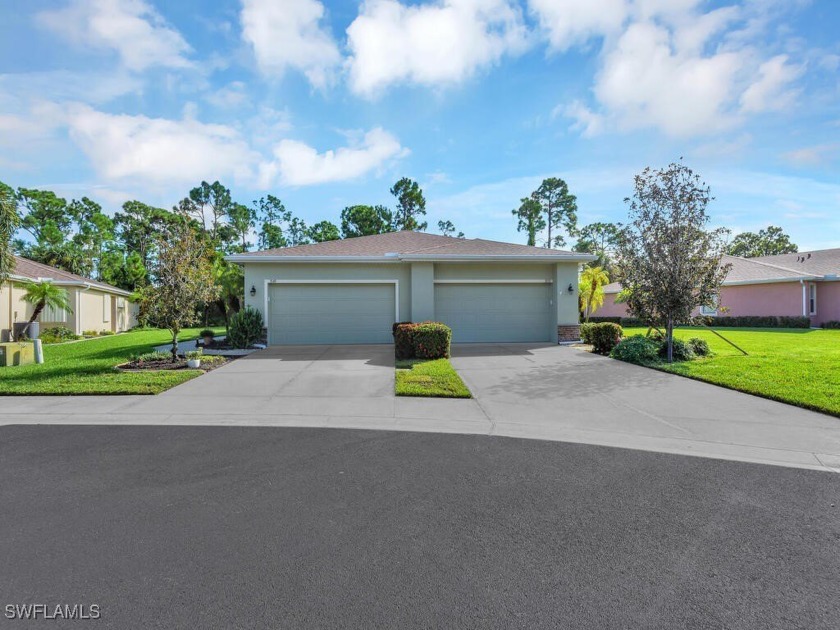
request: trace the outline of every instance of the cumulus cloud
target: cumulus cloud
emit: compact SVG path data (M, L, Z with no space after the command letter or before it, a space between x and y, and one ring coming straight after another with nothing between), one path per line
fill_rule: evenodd
M747 88L741 96L740 101L742 112L759 112L771 110L781 110L787 108L795 99L796 91L789 88L790 84L800 76L802 69L789 63L787 55L778 55L761 64L758 70L758 79Z
M381 168L389 161L405 156L408 152L393 135L381 128L377 127L367 132L361 141L350 146L320 153L314 148L302 142L294 140L283 140L274 149L274 161L262 164L260 170L260 180L262 185L267 187L278 178L284 185L302 186L355 179L370 172Z
M186 56L191 49L179 32L167 24L161 15L149 4L143 0L74 0L63 9L42 12L37 15L38 23L61 37L80 45L112 50L118 54L124 66L130 70L139 71L156 66L175 68L185 68L193 65Z
M350 56L347 61L351 90L366 97L374 96L390 85L402 83L415 83L430 86L457 83L498 62L504 55L521 53L527 46L527 30L519 6L509 0L445 0L419 5L406 5L394 0L366 0L361 7L358 16L347 29Z
M572 128L589 137L607 130L629 131L654 127L672 137L688 137L714 134L737 126L747 114L789 107L797 92L790 87L801 72L782 55L766 60L743 37L751 16L747 8L731 6L703 12L698 0L603 0L579 5L568 0L530 0L531 10L538 16L552 48L561 50L602 36L603 42L590 103L578 99L554 109L573 120Z
M88 158L99 175L107 179L114 180L133 178L153 183L190 183L204 179L247 178L258 158L236 130L224 125L202 123L190 118L176 120L104 113L85 105L75 105L68 108L66 122L71 138Z
M243 38L253 49L258 66L264 74L280 77L289 69L302 72L314 87L323 88L328 84L332 74L341 63L341 56L333 37L322 23L325 11L323 4L316 0L242 0L241 21Z
M629 11L629 6L627 0L590 0L584 3L577 0L529 0L530 11L538 20L541 28L545 33L552 48L561 52L576 44L584 43L594 36L601 36L618 31L624 23Z

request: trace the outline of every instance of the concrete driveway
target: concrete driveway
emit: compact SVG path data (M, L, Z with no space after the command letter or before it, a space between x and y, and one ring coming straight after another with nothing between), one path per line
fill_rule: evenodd
M475 396L472 400L395 398L392 345L277 347L256 353L153 397L3 397L0 424L123 424L281 426L398 430L493 435L583 443L756 462L840 472L840 419L594 355L572 348L545 344L459 345L453 349L453 363Z

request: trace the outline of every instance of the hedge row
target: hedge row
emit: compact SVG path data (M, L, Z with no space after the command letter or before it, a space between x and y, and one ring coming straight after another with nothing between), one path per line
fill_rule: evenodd
M840 321L834 320L830 321L827 321L822 324L822 328L827 329L840 329Z
M452 334L451 328L439 322L424 322L420 323L398 322L393 325L392 330L395 346L395 359L402 360L417 358L428 359L449 358Z
M711 327L744 327L767 328L811 328L811 322L808 317L772 316L703 316L694 319L695 321ZM623 327L645 327L649 325L640 319L632 317L590 317L589 323L612 323L619 324ZM840 322L835 323L840 327Z

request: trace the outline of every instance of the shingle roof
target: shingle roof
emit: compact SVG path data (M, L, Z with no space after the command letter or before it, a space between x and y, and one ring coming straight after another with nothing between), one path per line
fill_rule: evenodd
M840 274L840 248L820 250L770 256L758 257L750 260L767 263L806 273L821 275Z
M388 255L409 256L533 256L537 257L576 256L586 259L586 255L577 254L573 252L479 239L466 239L412 231L402 231L375 235L358 237L312 244L266 250L237 255L231 258L240 261L246 258L275 257L381 257Z
M105 283L93 280L51 266L18 256L14 256L15 266L11 273L14 276L34 281L45 279L49 279L59 283L85 283L90 285L95 288L127 295L129 293L124 290Z
M820 280L824 275L836 274L840 275L840 248L810 252L801 253L751 258L744 258L725 255L721 262L732 265L723 285L794 281L805 279ZM621 289L620 283L612 283L604 287L605 293L618 293ZM797 264L797 257L801 260Z

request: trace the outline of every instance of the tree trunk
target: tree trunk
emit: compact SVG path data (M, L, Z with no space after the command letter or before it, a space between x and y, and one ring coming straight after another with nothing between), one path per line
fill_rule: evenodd
M667 346L667 359L668 363L673 363L673 319L669 316L667 320L666 334Z
M30 318L28 323L30 324L36 321L45 307L45 301L39 301L36 306ZM28 331L28 326L27 329Z
M178 340L177 338L179 330L177 329L169 329L172 333L172 350L171 348L172 360L173 362L177 362L178 350Z

